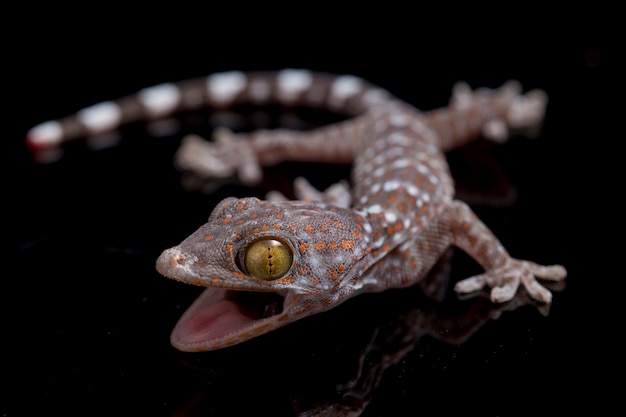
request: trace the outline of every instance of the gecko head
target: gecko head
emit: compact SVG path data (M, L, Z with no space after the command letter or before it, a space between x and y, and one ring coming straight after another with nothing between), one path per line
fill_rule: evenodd
M176 348L185 351L206 351L233 345L257 336L309 315L330 309L345 300L359 288L358 279L366 268L364 258L369 246L369 222L354 211L319 202L286 201L271 202L250 198L241 199L229 198L217 205L208 221L180 244L163 252L157 261L157 270L165 276L188 283L208 287L183 315L173 331L171 341Z

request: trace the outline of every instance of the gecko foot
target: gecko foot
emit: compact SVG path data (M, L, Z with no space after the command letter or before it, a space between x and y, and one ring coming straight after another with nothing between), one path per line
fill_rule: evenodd
M214 142L209 142L196 135L189 135L184 138L175 158L178 166L183 169L190 171L203 178L212 179L219 179L237 176L246 185L254 185L261 180L262 172L254 151L248 142L227 129L219 128L214 131Z
M546 303L550 303L552 298L551 292L540 284L536 278L553 281L559 281L565 278L567 273L564 267L560 265L545 266L536 264L532 262L510 258L503 266L497 267L486 272L460 281L455 285L455 290L460 293L467 293L476 291L486 286L491 288L490 298L494 302L505 302L510 300L514 297L521 282L531 297L536 300Z

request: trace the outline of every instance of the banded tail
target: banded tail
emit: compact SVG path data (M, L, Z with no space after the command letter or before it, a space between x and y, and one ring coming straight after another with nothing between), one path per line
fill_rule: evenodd
M350 116L362 114L376 106L388 104L395 100L388 92L357 77L349 75L336 75L312 72L307 70L286 69L276 72L256 72L246 73L235 71L218 73L177 83L165 83L143 89L137 93L115 100L102 102L80 110L73 115L45 122L33 127L27 132L26 141L30 149L35 153L60 149L64 143L81 138L91 137L112 132L129 123L162 119L182 111L206 108L223 109L242 104L262 105L275 104L287 107L300 106L325 109Z

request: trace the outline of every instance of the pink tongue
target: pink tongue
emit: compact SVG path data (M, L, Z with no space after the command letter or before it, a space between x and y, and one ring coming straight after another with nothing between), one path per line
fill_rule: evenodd
M241 329L255 320L243 315L235 303L225 299L226 290L211 288L207 288L183 315L175 327L172 334L172 342L179 348L187 346L202 344L209 344L213 341Z

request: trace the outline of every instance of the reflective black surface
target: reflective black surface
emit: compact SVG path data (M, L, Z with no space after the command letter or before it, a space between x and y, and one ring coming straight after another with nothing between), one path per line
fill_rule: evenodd
M617 341L623 327L619 299L624 274L619 262L621 223L613 199L624 170L611 160L623 135L612 99L622 100L615 89L621 55L613 31L601 13L588 15L586 26L572 24L567 30L514 37L503 47L491 40L507 30L462 36L456 42L432 41L400 25L379 35L361 28L299 39L297 47L284 45L290 33L254 31L248 44L226 39L216 27L188 35L203 35L203 43L186 42L179 31L144 29L125 40L116 24L64 30L42 18L36 41L10 47L8 112L4 124L4 199L5 216L2 297L2 357L0 415L126 415L181 416L297 415L308 410L336 410L324 415L343 415L363 408L362 416L473 414L491 416L556 414L590 405L597 412L615 399L604 375L623 376ZM168 338L175 321L202 289L167 280L155 271L154 262L162 250L179 242L205 220L214 205L225 196L260 196L274 187L288 192L291 180L302 173L320 188L347 175L349 168L287 163L267 170L264 184L252 189L229 185L210 195L185 191L171 159L181 135L152 139L140 125L125 130L121 146L94 153L73 145L63 160L50 165L33 164L21 141L26 130L34 124L165 81L173 81L229 69L275 69L297 67L359 75L381 85L423 110L446 105L452 84L462 78L474 86L494 87L513 77L527 88L545 88L551 98L542 135L536 141L518 137L501 146L476 145L487 162L468 149L450 155L462 195L469 200L484 188L495 206L479 204L473 208L513 255L543 263L562 263L570 271L564 287L555 292L549 313L527 303L522 293L514 305L492 307L481 297L459 301L453 293L442 305L422 296L417 288L360 297L326 313L233 348L202 354L183 354L170 347ZM476 273L478 267L458 250L452 259L450 276L453 281ZM189 122L187 128L207 135L210 127ZM317 115L300 114L313 124L326 120ZM89 45L77 48L76 39L88 39ZM516 198L510 202L509 186L514 187ZM286 118L273 115L276 125Z

